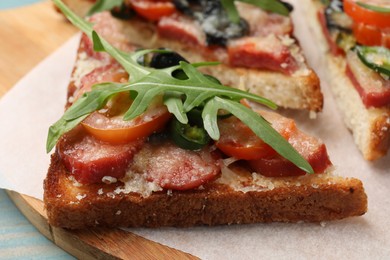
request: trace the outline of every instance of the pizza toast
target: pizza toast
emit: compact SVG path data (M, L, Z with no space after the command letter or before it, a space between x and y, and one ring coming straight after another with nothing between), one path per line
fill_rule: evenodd
M211 225L268 222L327 221L362 215L367 211L367 198L361 180L333 176L334 169L322 141L304 133L297 128L294 121L267 110L254 111L238 101L227 100L225 95L244 97L273 107L271 103L255 95L223 86L216 79L198 71L184 60L179 54L161 50L139 50L119 34L114 34L111 44L104 40L104 32L74 16L60 1L56 0L57 4L84 33L81 39L76 62L68 90L67 109L63 117L49 129L48 150L55 149L44 185L44 201L50 225L74 229L100 226L145 227ZM166 106L172 110L172 103L165 98L164 105L158 95L136 118L125 122L122 118L124 111L134 111L134 103L143 106L137 101L146 98L143 88L171 87L177 93L186 89L187 100L192 98L189 88L167 86L166 80L172 84L186 85L196 91L194 100L205 98L198 108L194 108L187 112L189 118L199 119L198 109L202 109L206 119L212 115L210 105L222 105L224 113L216 115L220 136L216 139L212 121L205 120L195 126L182 126L178 121L179 115L175 112L168 113ZM214 88L224 92L222 96L203 96ZM95 107L96 102L103 102L84 115L79 111ZM170 64L173 58L173 67L159 66L162 62ZM126 95L128 91L138 91L136 95ZM102 52L95 50L106 50L112 57ZM205 132L212 137L208 139L203 136ZM129 55L121 51L135 52Z
M223 84L249 91L272 100L281 107L307 110L317 112L322 111L323 99L319 80L315 72L307 65L303 52L293 34L293 25L290 17L264 11L249 4L237 2L238 11L250 28L247 33L239 37L225 39L220 36L221 32L215 32L218 36L213 37L203 31L205 24L195 20L194 15L185 15L193 7L180 11L177 3L170 1L124 1L121 9L130 10L135 10L135 15L121 19L112 18L121 16L112 11L104 14L99 19L106 20L117 24L117 28L133 43L144 48L157 48L162 46L172 49L187 58L189 62L212 61L218 61L222 64L211 68L205 67L203 71L219 78ZM174 11L165 16L149 17L148 13L154 13L153 8L144 10L136 7L140 5L153 5L153 2L158 6L162 2ZM67 0L66 3L79 13L83 13L82 8L87 1L92 7L91 1L75 0ZM221 10L220 4L212 7L216 10ZM220 1L207 1L211 3ZM201 7L205 10L209 7ZM211 15L209 19L214 19Z
M389 102L390 80L384 75L382 76L378 73L364 65L358 56L357 49L351 49L357 45L363 48L370 48L356 42L352 30L353 20L340 9L336 10L329 6L328 7L318 1L306 1L304 6L306 17L318 50L323 58L323 63L328 84L347 128L351 130L354 141L365 159L371 161L379 159L386 155L390 146L390 111ZM345 28L332 25L330 21L332 14L343 16L346 21ZM335 35L337 30L341 31L339 38L344 37L344 44L337 44L331 33ZM331 1L336 9L337 9L337 2L342 7L344 1ZM355 4L348 0L345 2ZM387 48L384 46L375 48Z

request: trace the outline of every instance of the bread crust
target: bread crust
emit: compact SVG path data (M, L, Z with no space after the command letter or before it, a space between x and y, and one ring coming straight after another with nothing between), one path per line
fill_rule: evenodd
M74 229L78 229L97 226L114 227L158 227L167 226L186 227L200 225L240 224L264 222L297 222L301 221L314 222L333 220L362 215L367 211L367 198L361 182L356 179L346 179L326 175L318 176L303 176L306 178L285 178L286 184L279 185L272 188L260 188L245 192L236 190L231 186L217 182L211 182L200 189L185 191L164 191L156 192L145 198L136 193L124 194L117 194L113 191L121 184L99 184L78 186L73 183L56 153L54 153L49 171L44 183L44 200L50 225ZM280 182L284 178L278 178L274 180ZM98 192L102 188L104 192ZM267 178L272 182L272 178Z
M351 130L354 141L365 159L371 161L376 160L386 155L390 145L390 107L386 106L378 108L366 108L361 99L353 84L346 74L346 62L344 56L335 56L330 53L325 36L321 33L322 29L317 18L317 12L321 6L317 4L316 0L309 0L306 4L306 10L307 18L311 27L314 36L319 50L323 51L325 69L327 78L327 81L346 126Z

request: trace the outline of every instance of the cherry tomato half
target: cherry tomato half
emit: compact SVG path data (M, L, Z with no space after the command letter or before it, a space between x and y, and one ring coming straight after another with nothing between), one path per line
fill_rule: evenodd
M252 130L237 118L232 116L226 119L220 120L218 123L221 136L220 139L216 142L216 146L224 153L229 156L232 156L238 159L250 160L254 160L270 156L277 153L267 144L258 137L256 135ZM293 120L285 118L271 112L262 112L262 116L272 124L276 131L277 131L287 140L292 132L296 129L295 123Z
M104 113L99 112L95 112L88 116L82 123L87 132L88 132L100 140L116 144L121 143L125 143L136 140L140 138L146 137L162 129L169 120L171 116L166 107L160 102L156 102L150 105L144 113L132 120L126 121L123 120L123 113L129 107L124 102L116 100L113 106L108 108Z
M382 29L390 27L390 13L379 12L368 9L357 4L357 2L361 2L367 4L380 7L384 7L388 8L390 5L388 1L374 0L344 0L344 11L357 23L363 23L369 25L375 26Z
M381 29L377 27L371 25L367 25L362 23L357 23L355 22L353 26L353 32L357 42L363 45L374 46L384 46L388 48L390 48L390 28L385 29ZM389 19L390 21L390 16Z
M172 14L176 11L176 9L173 3L169 1L162 1L142 0L131 0L129 1L136 12L141 16L149 20L153 21L157 21L163 17L168 16Z

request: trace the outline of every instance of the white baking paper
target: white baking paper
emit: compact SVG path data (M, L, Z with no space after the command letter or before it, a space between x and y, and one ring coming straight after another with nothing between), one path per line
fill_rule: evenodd
M46 138L49 126L60 118L64 110L65 100L70 77L74 64L79 36L75 36L58 50L43 61L23 78L9 91L0 99L0 188L12 190L43 200L43 181L47 173L50 157L45 151Z
M363 216L333 222L314 224L303 223L297 224L285 224L281 223L188 228L130 229L130 231L149 239L192 254L203 259L267 259L271 258L284 259L385 259L390 257L390 155L375 162L365 162L355 146L349 132L344 126L325 82L322 83L325 96L325 110L314 120L308 120L308 114L291 111L282 111L296 119L300 127L310 133L323 139L327 145L329 153L339 175L357 177L363 181L369 200L368 213ZM0 188L9 189L41 199L43 195L42 183L49 164L49 156L45 152L45 144L48 127L61 116L65 102L66 90L73 64L78 40L76 36L40 64L26 76L0 100ZM314 68L320 68L315 59L310 59Z

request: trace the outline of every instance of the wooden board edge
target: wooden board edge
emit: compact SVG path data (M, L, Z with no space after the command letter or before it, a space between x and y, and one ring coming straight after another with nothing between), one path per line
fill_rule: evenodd
M135 234L118 229L99 228L84 230L68 230L51 226L47 221L47 217L44 210L44 205L42 201L13 191L5 190L8 196L19 210L38 230L42 234L58 246L77 258L82 259L187 259L191 260L199 258L187 253L181 251L144 238Z

